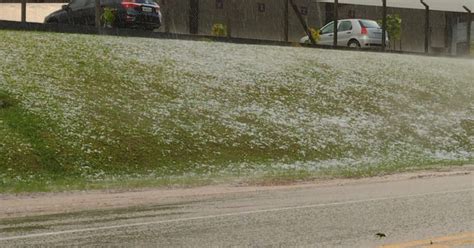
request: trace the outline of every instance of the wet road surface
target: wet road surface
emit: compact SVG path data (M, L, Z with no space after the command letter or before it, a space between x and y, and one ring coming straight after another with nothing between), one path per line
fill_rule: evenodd
M385 245L391 247L474 247L474 177L470 174L384 182L288 188L257 192L242 192L212 196L201 199L195 197L183 198L177 202L163 204L159 203L126 208L103 210L92 210L62 214L44 215L0 220L0 247L41 245L48 246L102 246L143 247L227 247L231 246L258 247L377 247Z

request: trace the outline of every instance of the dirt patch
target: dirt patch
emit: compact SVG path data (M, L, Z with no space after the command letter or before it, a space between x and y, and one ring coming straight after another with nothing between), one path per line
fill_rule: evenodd
M472 174L474 171L474 165L467 166L450 168L449 170L443 170L415 172L369 178L357 179L344 179L320 180L290 185L276 186L254 186L232 185L219 185L191 188L144 189L133 191L91 191L81 192L47 193L22 194L18 195L6 194L0 194L0 220L12 218L52 214L69 213L88 210L102 210L151 205L179 203L183 201L198 200L203 200L226 194L236 194L240 193L290 189L310 187L323 187L356 184L369 184L390 181L413 180L420 180L427 178Z

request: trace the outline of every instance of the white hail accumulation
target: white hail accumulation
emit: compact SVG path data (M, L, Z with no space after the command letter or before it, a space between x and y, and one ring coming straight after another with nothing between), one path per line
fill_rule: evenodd
M321 161L289 163L279 162L272 165L281 168L303 168L310 169L342 165L372 164L386 160L398 160L408 153L422 154L423 158L445 160L465 160L474 158L474 152L456 137L464 137L473 147L474 137L461 123L474 123L474 85L473 60L421 57L416 56L324 50L301 48L230 44L226 43L83 36L62 36L51 34L46 36L67 43L82 42L84 47L95 47L98 43L111 49L109 55L98 51L99 56L111 56L110 67L125 68L133 60L144 66L162 68L165 76L160 82L179 94L166 102L164 93L153 90L152 84L158 79L146 74L131 77L127 71L113 71L129 81L119 84L115 82L93 86L98 98L92 101L82 94L81 90L60 80L63 71L58 67L56 78L43 77L32 73L24 75L8 75L13 82L2 79L2 72L15 70L0 67L0 87L22 97L24 106L57 122L67 140L87 153L101 153L101 149L89 144L89 140L99 139L109 143L119 142L110 134L114 127L107 124L108 116L93 111L100 105L129 114L137 119L129 124L130 129L145 127L148 133L162 139L164 143L180 144L175 135L176 129L184 130L200 140L203 145L210 142L230 146L239 146L239 137L251 136L250 145L256 147L275 147L284 150L296 143L303 154L311 150L323 150L333 145L342 144L350 148L340 157ZM363 110L347 91L365 93L368 102L375 102L381 114ZM15 53L23 53L20 47L12 47L13 54L0 47L0 57L18 70L28 61L15 61ZM415 99L406 94L414 92L425 92L440 99ZM225 126L227 131L224 136L210 132L208 127L217 124ZM73 65L82 56L72 57L65 50L64 64ZM183 111L200 117L190 120L178 117ZM407 135L399 126L406 126L417 135ZM52 43L41 45L50 49L65 49ZM250 118L256 125L241 121L242 116ZM87 84L87 71L78 76ZM140 98L131 100L130 93L140 94ZM341 106L344 108L325 112L314 108L330 110ZM465 99L463 104L456 103L456 98ZM163 125L172 121L174 129ZM355 154L358 148L364 150L363 154ZM276 94L275 89L283 90L284 94ZM335 107L335 101L346 101ZM386 138L380 138L381 132ZM46 54L39 52L37 56Z

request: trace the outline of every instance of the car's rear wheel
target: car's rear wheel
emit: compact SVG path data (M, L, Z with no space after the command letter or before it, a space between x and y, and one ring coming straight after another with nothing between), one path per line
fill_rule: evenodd
M361 47L360 43L356 40L350 40L348 44L348 47L356 49L360 49Z

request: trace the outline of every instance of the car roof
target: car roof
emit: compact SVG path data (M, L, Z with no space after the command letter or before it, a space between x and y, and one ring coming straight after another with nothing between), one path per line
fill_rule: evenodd
M344 19L338 20L338 24L343 21L356 21L354 22L363 21L372 21L376 22L375 20L365 19L358 19L352 18L354 19ZM323 26L320 28L322 29L329 25L333 23L333 21L331 21L327 23Z
M358 18L360 19L342 19L338 21L373 21L375 20L366 19L362 19Z

